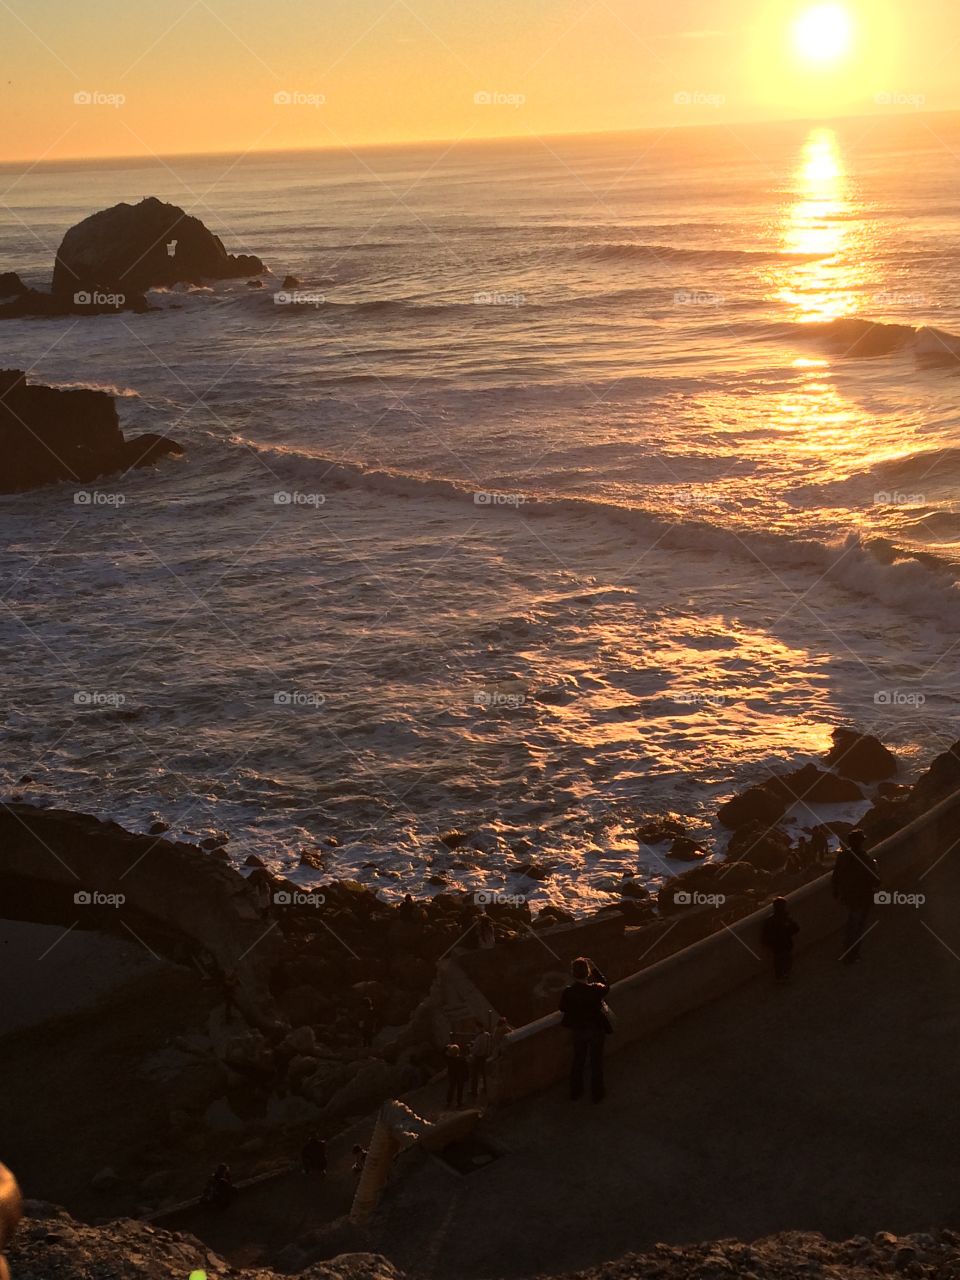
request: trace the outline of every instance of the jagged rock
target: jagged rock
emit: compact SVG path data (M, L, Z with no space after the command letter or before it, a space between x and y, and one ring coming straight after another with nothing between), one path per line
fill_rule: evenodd
M932 806L960 787L960 741L952 744L947 750L936 757L915 784L910 797L911 806L917 813Z
M297 277L291 274L289 274L284 276L281 288L285 291L298 288L301 282Z
M681 822L671 819L648 819L637 828L636 836L639 843L653 845L671 840L685 837L685 829Z
M699 843L686 836L677 836L672 841L667 857L675 860L688 861L696 861L706 856L706 849Z
M789 806L790 801L781 794L779 795L764 785L756 785L733 797L719 808L717 815L719 821L728 828L735 829L752 822L759 822L769 825L779 820Z
M122 293L141 293L154 287L259 274L266 268L254 255L228 255L221 241L202 222L178 207L149 196L135 205L122 203L93 214L67 231L57 253L53 277L53 292L57 297L72 296L78 291Z
M1 493L17 493L55 482L89 483L105 475L152 463L165 454L183 453L182 446L161 436L144 436L126 441L122 434L113 397L99 390L53 388L26 384L26 375L20 370L0 370L0 449L5 461L0 483ZM77 506L92 505L96 498L83 490L73 497Z
M822 770L812 763L808 764L790 773L772 776L764 785L765 789L780 795L788 805L800 800L810 804L833 804L853 802L863 799L863 794L857 783L850 778Z
M28 292L28 288L16 272L1 272L0 277L0 300L5 300L12 297L18 297Z
M892 777L897 772L898 764L892 753L875 736L840 727L832 731L833 745L824 758L826 764L842 776L866 783L884 780Z
M780 871L790 862L792 846L789 836L778 828L765 826L762 822L752 822L740 827L731 837L727 847L727 859L732 862L745 861L756 868L767 871Z

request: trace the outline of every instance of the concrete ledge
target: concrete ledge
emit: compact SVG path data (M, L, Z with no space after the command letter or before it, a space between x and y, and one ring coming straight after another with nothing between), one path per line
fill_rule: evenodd
M618 1024L607 1045L612 1052L653 1034L672 1021L726 993L762 972L769 962L759 943L761 928L770 906L766 905L758 911L631 976L612 985L609 1002ZM568 1039L556 1012L513 1031L502 1044L499 1100L507 1102L547 1088L567 1073L569 1058ZM893 887L952 851L960 841L960 795L958 791L872 849L879 861L884 887ZM834 899L830 872L787 895L791 913L801 928L796 945L800 952L841 929L845 915Z

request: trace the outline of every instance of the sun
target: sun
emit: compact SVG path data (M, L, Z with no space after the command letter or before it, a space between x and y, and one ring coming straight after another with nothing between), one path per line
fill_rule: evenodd
M796 52L803 60L821 65L836 63L843 59L850 51L853 33L853 24L848 10L841 4L819 4L806 10L796 19L792 31L793 45Z

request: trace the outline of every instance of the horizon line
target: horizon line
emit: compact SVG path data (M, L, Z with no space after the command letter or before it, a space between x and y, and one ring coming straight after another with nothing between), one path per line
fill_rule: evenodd
M0 161L0 170L23 165L32 169L71 164L77 165L126 161L156 162L175 160L232 157L354 153L358 151L397 150L447 146L474 145L532 141L622 137L642 134L799 124L826 124L865 119L901 120L927 116L959 115L959 107L930 110L905 110L879 115L866 111L824 116L787 116L762 119L745 118L729 121L700 121L683 124L648 125L638 127L546 133L487 135L479 137L427 137L398 141L363 142L325 146L237 149L183 152L146 152L64 157L57 159L40 158Z

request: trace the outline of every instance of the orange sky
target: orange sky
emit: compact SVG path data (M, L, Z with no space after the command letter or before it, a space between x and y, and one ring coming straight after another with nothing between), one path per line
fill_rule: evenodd
M960 50L960 5L941 0L847 0L841 6L850 28L850 47L836 60L821 62L799 50L794 25L818 0L417 0L95 0L3 0L0 29L6 72L1 87L5 125L0 160L322 147L428 139L581 132L781 117L949 109L960 105L954 62Z

